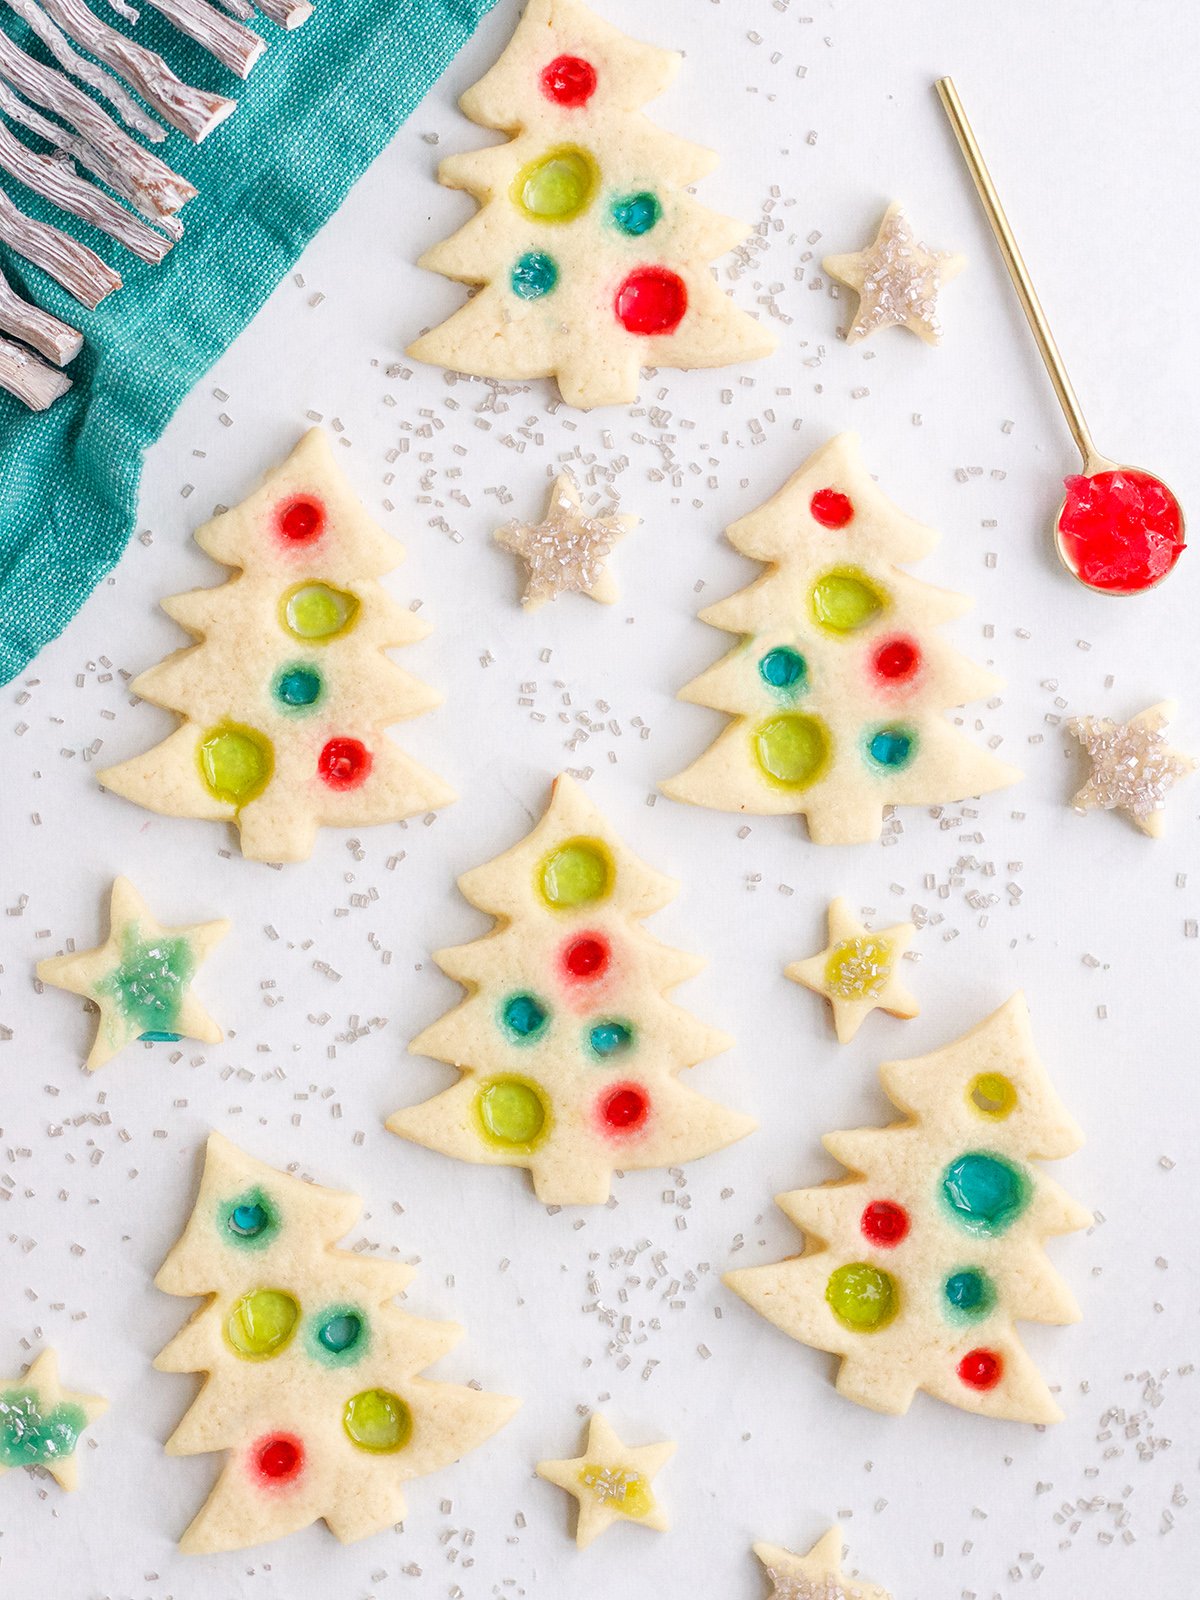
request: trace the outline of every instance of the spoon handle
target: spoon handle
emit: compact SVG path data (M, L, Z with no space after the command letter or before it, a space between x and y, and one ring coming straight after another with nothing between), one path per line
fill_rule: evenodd
M936 81L936 88L976 188L1069 427L1089 473L1106 463L1096 450L1077 397L1011 227L952 79L947 76Z

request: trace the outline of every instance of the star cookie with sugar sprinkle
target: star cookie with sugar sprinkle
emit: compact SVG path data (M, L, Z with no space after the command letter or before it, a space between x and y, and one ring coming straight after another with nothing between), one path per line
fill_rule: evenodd
M37 963L37 975L45 984L84 996L96 1004L100 1013L95 1039L85 1065L89 1071L95 1071L133 1041L175 1041L184 1036L207 1043L220 1043L224 1033L196 998L191 988L195 973L215 945L228 933L232 924L223 919L192 926L166 927L158 924L129 880L119 876L112 885L108 939L95 949L56 956Z
M902 206L897 201L888 207L873 244L858 252L826 257L822 263L826 273L859 294L857 313L847 333L846 342L853 345L878 330L893 326L907 327L928 344L937 345L943 333L938 316L938 300L942 287L964 269L967 259L961 254L932 250L915 236Z
M880 1587L864 1580L846 1578L841 1571L842 1532L834 1525L804 1557L782 1548L761 1543L753 1545L754 1553L763 1564L773 1587L768 1600L891 1600L889 1593Z
M1142 832L1155 839L1164 833L1166 796L1177 780L1195 770L1196 760L1169 745L1163 729L1174 719L1176 703L1166 700L1150 707L1124 724L1105 717L1075 717L1068 724L1068 729L1084 747L1091 763L1090 775L1071 803L1080 814L1093 809L1124 810Z
M526 585L521 604L529 612L564 593L578 592L606 605L615 602L619 591L606 563L616 543L637 526L639 518L621 513L597 517L583 510L579 488L570 472L559 473L550 490L545 516L540 523L509 522L495 532L495 542L520 558L527 570Z
M657 1531L665 1531L670 1523L650 1488L656 1475L677 1449L672 1441L637 1447L626 1446L600 1412L591 1414L585 1451L578 1459L541 1461L536 1469L539 1476L572 1494L579 1501L576 1544L582 1550L617 1520L630 1520Z
M900 962L917 931L913 923L902 923L871 933L853 916L848 901L837 896L828 907L828 945L818 955L787 965L784 975L830 1000L838 1043L849 1043L872 1010L881 1009L898 1018L909 1019L919 1015L917 1001L900 980Z
M108 1402L100 1397L79 1394L63 1389L59 1381L56 1352L48 1349L41 1352L24 1376L9 1382L0 1381L0 1475L11 1468L43 1466L65 1490L75 1490L78 1482L77 1445L82 1431L107 1410Z

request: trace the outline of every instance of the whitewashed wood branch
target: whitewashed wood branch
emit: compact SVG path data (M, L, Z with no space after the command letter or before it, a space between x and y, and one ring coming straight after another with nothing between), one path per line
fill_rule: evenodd
M138 44L99 19L83 0L6 0L37 29L33 16L48 13L50 19L99 61L121 76L158 114L197 144L236 109L237 101L190 86L178 78L161 55ZM142 116L156 132L150 136L164 137L157 124Z
M142 109L124 87L102 68L80 55L55 21L44 12L35 0L5 0L6 4L26 21L31 29L65 70L73 76L96 90L111 104L126 124L153 142L161 142L166 136L164 129ZM87 44L81 37L77 42Z
M148 4L165 16L182 32L206 49L239 77L245 79L253 66L266 49L264 40L206 0L147 0Z
M145 215L154 219L171 216L196 193L195 187L122 131L107 113L62 74L39 63L25 53L0 28L0 77L26 98L66 120L103 159L109 170L104 173L75 150L83 164L112 186L112 174L121 174L125 187L117 189ZM61 137L51 141L63 148L69 148ZM20 117L26 126L30 126L28 118Z
M58 366L62 367L70 363L83 347L83 336L78 330L26 300L14 289L0 272L0 331L23 341Z
M217 0L220 5L233 16L242 21L249 21L255 18L254 6L248 0Z
M0 239L18 254L44 270L87 308L94 309L106 295L121 287L122 277L90 249L55 227L28 216L19 210L4 191L0 189Z
M72 381L66 375L43 362L34 353L0 336L0 387L15 396L34 411L43 411L72 386Z
M311 16L313 7L309 0L255 0L259 10L271 20L285 29L290 30L300 26Z
M157 232L102 191L78 175L70 163L30 150L0 120L0 167L32 191L70 213L81 218L117 240L143 261L157 265L172 247L172 241Z

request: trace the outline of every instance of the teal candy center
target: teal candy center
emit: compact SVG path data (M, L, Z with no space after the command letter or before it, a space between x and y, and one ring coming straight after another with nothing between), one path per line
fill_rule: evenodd
M530 1041L542 1031L548 1019L548 1012L533 995L522 993L509 997L502 1009L502 1020L507 1031L518 1042Z
M631 1047L633 1038L631 1028L618 1021L608 1020L595 1025L590 1029L589 1038L590 1049L598 1056L604 1058L626 1051Z
M807 675L807 666L804 656L790 647L777 647L767 652L759 662L758 670L763 682L771 688L782 691L793 691L803 686Z
M0 1466L8 1468L41 1464L70 1456L75 1450L79 1436L87 1425L86 1415L82 1408L63 1402L44 1414L35 1394L29 1390L0 1391Z
M301 711L309 709L318 701L323 687L320 673L313 667L303 664L295 664L282 670L274 682L274 694L279 703L290 711Z
M614 200L611 210L613 219L617 227L627 235L639 237L650 231L657 223L661 215L661 207L655 195L647 190Z
M275 1211L268 1197L261 1189L256 1188L237 1195L233 1200L222 1205L219 1210L219 1222L227 1242L255 1250L265 1247L277 1234L279 1223Z
M358 1362L367 1352L369 1340L365 1316L354 1306L345 1304L327 1307L312 1321L310 1335L310 1351L325 1366L342 1367Z
M513 292L522 299L533 300L549 294L557 285L559 274L557 264L550 255L539 251L530 251L521 255L513 266L510 279Z
M992 1235L1001 1233L1015 1221L1028 1204L1030 1193L1029 1180L1020 1168L1002 1157L979 1151L965 1154L949 1164L943 1175L941 1185L943 1197L957 1223L971 1233Z
M187 938L160 937L152 943L145 941L137 924L130 923L121 935L122 960L116 969L97 983L97 992L114 999L131 1034L176 1037L181 998L194 973L196 960Z
M983 1272L975 1269L963 1269L950 1274L944 1285L945 1298L951 1315L957 1320L977 1320L988 1314L994 1307L996 1296L995 1288L990 1278Z
M915 752L916 742L915 734L908 729L897 727L885 727L875 732L869 739L868 749L871 759L879 766L896 769L906 766Z

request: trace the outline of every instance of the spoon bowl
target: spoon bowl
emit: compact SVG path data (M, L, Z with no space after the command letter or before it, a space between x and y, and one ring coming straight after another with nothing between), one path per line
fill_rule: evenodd
M1096 593L1117 596L1141 594L1158 585L1171 571L1185 547L1185 521L1181 506L1170 488L1154 474L1093 455L1085 461L1083 473L1065 479L1065 495L1054 518L1054 543L1062 564L1079 582Z

